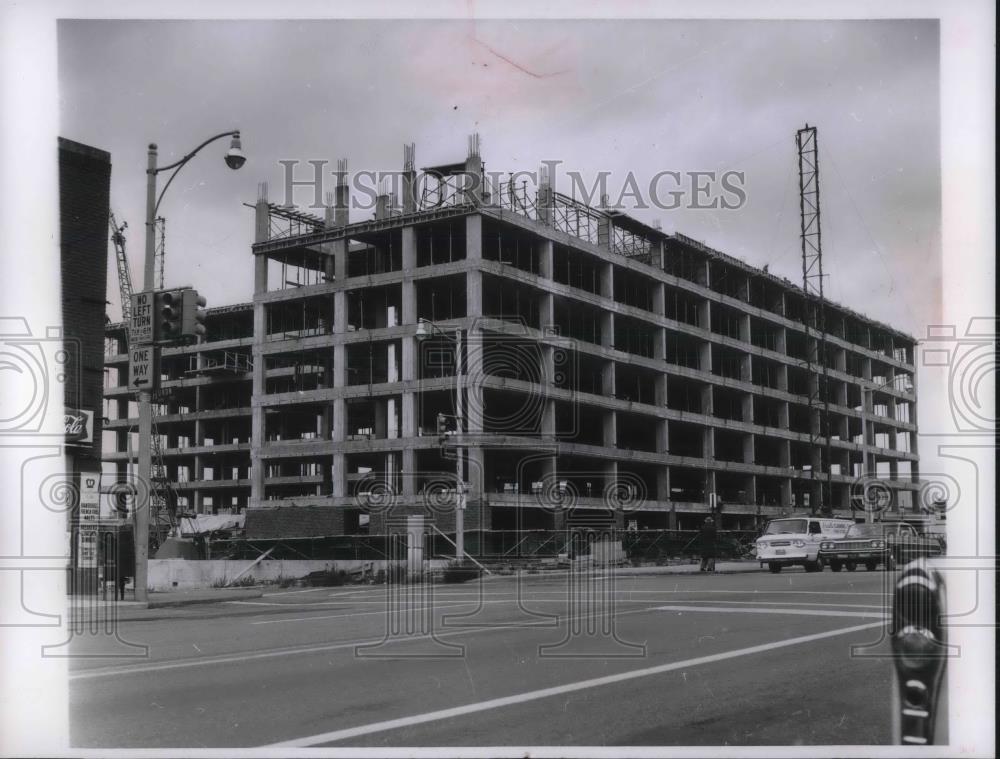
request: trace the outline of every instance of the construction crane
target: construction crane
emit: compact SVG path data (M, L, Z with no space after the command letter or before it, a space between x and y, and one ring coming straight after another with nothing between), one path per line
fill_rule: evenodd
M818 507L826 514L832 510L831 461L831 446L829 424L829 406L824 281L821 227L817 129L807 124L796 132L799 174L800 206L800 226L805 314L804 319L807 343L805 367L807 372L809 416L811 501L810 506L814 514ZM820 452L819 446L821 439L825 440L824 452ZM822 481L817 478L823 469L827 475ZM810 331L815 331L819 336L814 340Z
M152 442L153 469L154 473L151 489L151 512L153 524L159 524L165 518L169 527L174 528L173 510L170 506L173 497L166 476L166 469L163 459L161 441L157 430L154 415ZM128 324L131 318L131 299L133 288L126 250L126 238L124 232L128 227L127 222L118 223L113 212L109 212L109 222L112 243L115 249L120 293L122 317L126 325L124 333L126 350L128 352ZM160 268L160 287L163 287L163 252L165 219L158 217ZM160 531L155 529L150 534L158 536Z
M124 322L129 323L131 316L131 298L133 291L131 275L126 254L124 231L128 226L126 221L119 225L113 212L109 212L109 223L111 234L111 240L115 248L117 269L118 274L122 316Z

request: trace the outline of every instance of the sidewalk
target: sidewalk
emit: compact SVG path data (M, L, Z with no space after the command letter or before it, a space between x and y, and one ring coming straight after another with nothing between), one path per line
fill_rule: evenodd
M612 571L616 577L676 575L688 575L735 574L764 571L756 560L717 561L715 573L703 573L699 571L700 561L651 566L634 567L629 565L609 568L601 567L580 567L572 571L586 571L590 569L597 572ZM489 579L500 579L518 574L533 578L560 576L570 573L570 569L564 565L557 567L553 566L535 570L519 569L512 573L499 573L494 570L492 575L484 575Z
M699 570L700 562L659 566L637 567L620 567L616 572L617 576L649 575L702 574ZM764 571L756 560L734 561L717 561L714 574L732 574Z

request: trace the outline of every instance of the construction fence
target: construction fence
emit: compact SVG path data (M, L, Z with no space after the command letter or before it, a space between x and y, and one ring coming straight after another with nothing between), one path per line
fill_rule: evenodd
M699 556L701 548L698 531L663 530L625 531L575 530L488 531L478 530L467 531L464 536L465 552L481 561L500 562L521 562L587 555L591 544L597 541L620 540L626 559L632 563L661 562ZM388 558L390 538L398 540L398 536L378 535L346 535L340 536L298 538L214 540L207 544L204 558L221 559L254 559L266 553L269 559L350 560L378 560ZM718 531L715 547L716 556L722 559L752 559L752 549L758 533L754 531ZM428 533L425 537L424 555L427 559L455 557L454 534Z

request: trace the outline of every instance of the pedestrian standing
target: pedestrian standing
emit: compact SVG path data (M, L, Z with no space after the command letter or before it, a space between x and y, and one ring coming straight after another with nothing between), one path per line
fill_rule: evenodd
M699 533L701 560L700 571L715 572L716 544L717 533L713 518L707 516Z

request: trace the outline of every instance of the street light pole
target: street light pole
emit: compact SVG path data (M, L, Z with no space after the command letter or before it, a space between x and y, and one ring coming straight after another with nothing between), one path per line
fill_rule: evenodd
M151 500L153 488L152 481L152 390L144 389L138 393L139 421L138 479L134 506L135 526L134 546L135 562L135 600L148 601L148 550ZM232 130L212 136L175 163L161 167L157 167L158 149L154 142L149 145L147 157L147 188L145 230L145 247L143 292L152 292L155 288L155 244L156 214L164 193L183 166L208 144L224 137L232 137L229 151L225 154L225 160L230 169L237 170L247 161L242 151L240 130ZM174 170L157 198L157 173ZM159 370L154 347L153 370L156 374ZM159 380L157 375L154 380L157 384Z
M147 389L140 389L138 398L139 412L139 434L137 500L135 504L135 534L134 539L135 569L135 600L144 602L148 600L148 551L150 510L152 491L152 392ZM147 171L147 185L143 293L155 289L155 229L157 144L151 143L148 150Z
M456 529L456 559L460 562L464 561L465 552L464 547L464 516L466 504L465 470L463 448L460 444L456 449L456 465L457 471L455 523ZM464 435L464 380L462 348L462 332L459 328L456 332L455 347L456 357L456 431L459 436Z

